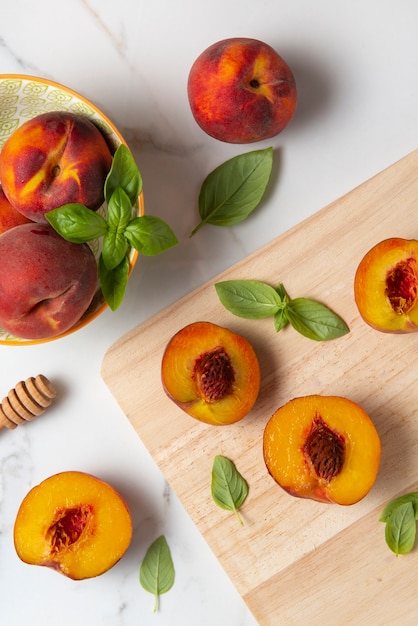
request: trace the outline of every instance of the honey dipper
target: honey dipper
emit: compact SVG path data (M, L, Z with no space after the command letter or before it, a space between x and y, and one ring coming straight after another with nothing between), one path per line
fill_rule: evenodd
M44 376L40 374L35 377L31 377L23 381L18 382L14 388L10 390L8 394L2 401L0 408L0 429L4 427L9 429L13 429L20 424L32 420L37 416L43 413L52 402L56 395L56 392L51 382Z

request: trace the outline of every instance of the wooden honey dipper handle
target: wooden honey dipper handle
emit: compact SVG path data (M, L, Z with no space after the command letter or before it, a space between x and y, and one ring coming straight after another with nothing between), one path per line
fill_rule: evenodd
M52 402L56 395L56 392L51 382L44 376L40 374L35 377L30 377L24 381L20 381L8 394L2 401L0 408L0 429L4 427L9 429L13 429L20 424L32 420L37 416L43 413Z

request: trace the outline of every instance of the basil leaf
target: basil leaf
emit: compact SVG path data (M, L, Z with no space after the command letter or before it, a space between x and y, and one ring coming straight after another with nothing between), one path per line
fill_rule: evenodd
M273 158L273 150L271 147L266 149L252 151L233 157L219 166L208 175L204 181L201 188L198 202L201 221L192 232L191 237L206 223L219 226L228 226L236 224L246 219L259 203L264 193L271 174Z
M274 318L274 324L276 332L278 332L283 329L289 324L289 320L287 314L287 304L290 300L290 299L282 283L276 287L276 291L279 296L281 300L283 305L281 309L275 313Z
M260 319L270 317L276 314L282 306L282 302L279 295L274 288L264 282L253 280L230 280L221 282L215 284L215 288L218 296L222 304L232 313L237 316L249 319Z
M340 337L348 333L349 329L346 323L337 315L324 305L318 302L305 298L298 298L288 301L286 308L286 312L289 322L299 333L308 338L319 341L326 341Z
M124 234L110 229L105 235L103 239L101 256L105 265L108 270L112 270L116 268L127 254L129 246Z
M243 524L242 520L238 512L238 510L245 500L248 494L248 485L243 477L236 468L233 462L224 456L218 455L214 458L212 470L212 476L211 489L212 497L216 504L223 509L233 511L241 524Z
M393 500L387 504L384 508L380 517L379 516L379 521L386 522L389 518L394 510L401 504L407 502L411 502L414 508L415 519L418 520L418 492L410 492L412 493L405 494Z
M57 208L45 214L46 219L58 234L68 241L75 243L83 243L103 236L107 230L107 222L100 214L79 203L70 203Z
M114 154L111 168L106 178L104 188L104 192L106 203L109 204L111 196L118 187L123 189L128 196L131 202L131 206L135 204L142 189L142 178L134 159L129 149L124 144L120 144Z
M118 266L128 251L128 243L124 235L124 232L130 221L132 216L132 206L129 198L122 188L117 187L109 200L107 221L108 223L108 230L103 239L102 252L103 261L109 271Z
M280 283L276 288L276 292L277 292L282 302L286 303L290 301L290 298L287 293L285 289L283 284Z
M124 231L124 235L131 246L144 255L151 256L158 254L177 244L178 240L169 226L160 218L148 215L144 215L133 219Z
M100 283L104 298L112 311L115 311L120 305L124 297L128 280L129 272L129 259L125 256L117 267L110 270L107 268L103 260L103 256L100 255L98 267Z
M276 332L278 332L286 327L289 323L289 321L286 310L286 306L278 311L274 314L274 324Z
M145 590L154 595L154 613L158 608L159 595L167 592L172 588L175 578L175 571L169 546L164 536L162 535L150 545L140 566L139 578L142 586Z
M385 531L385 537L387 545L396 555L409 553L414 546L416 534L416 521L414 512L414 508L411 502L404 502L394 509L389 518L386 524Z
M110 229L114 229L123 232L128 225L132 218L132 204L129 197L121 187L117 187L112 194L108 203L107 222Z

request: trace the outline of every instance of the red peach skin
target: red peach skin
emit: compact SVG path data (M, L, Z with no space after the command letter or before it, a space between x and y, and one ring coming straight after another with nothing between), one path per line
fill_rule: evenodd
M0 236L0 326L11 334L24 339L43 339L56 336L70 329L82 316L90 304L98 284L98 272L96 259L87 244L78 244L67 242L47 224L27 224L14 227Z

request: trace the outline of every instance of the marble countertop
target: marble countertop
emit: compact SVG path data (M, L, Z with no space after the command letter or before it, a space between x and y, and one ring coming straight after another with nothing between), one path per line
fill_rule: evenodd
M179 246L158 257L140 259L131 277L125 301L117 312L105 311L93 324L59 341L36 346L0 346L1 393L5 395L19 381L42 372L54 382L60 395L55 404L36 422L0 434L0 613L2 623L11 626L71 625L134 626L141 624L164 626L253 626L256 622L101 379L100 368L106 350L127 331L418 147L418 37L418 4L413 0L354 0L349 3L272 0L213 0L209 3L130 0L68 0L65 5L49 0L16 0L3 9L0 25L0 72L36 75L64 84L91 100L111 118L128 141L143 175L146 211L170 222L179 238ZM13 526L18 506L30 488L55 472L71 469L87 471L109 481L124 494L133 513L134 536L127 554L114 568L98 578L76 583L45 568L31 567L18 560L13 545ZM236 36L254 37L271 44L287 61L295 73L300 102L291 126L272 140L249 146L224 144L205 135L194 122L187 102L186 85L189 68L200 52L216 40ZM258 210L243 224L227 228L206 227L190 240L189 233L197 222L197 196L204 177L221 162L241 152L272 144L277 158L273 186ZM161 598L159 613L153 614L153 599L139 584L138 571L147 546L160 534L167 536L176 569L175 587Z

